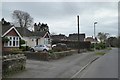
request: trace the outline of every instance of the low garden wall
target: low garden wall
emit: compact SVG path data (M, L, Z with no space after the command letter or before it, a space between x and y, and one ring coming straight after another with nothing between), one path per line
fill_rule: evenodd
M41 60L47 61L50 60L59 59L63 57L71 55L77 53L77 50L70 50L68 51L54 52L49 52L45 53L41 52L25 52L24 54L26 55L27 59Z
M26 56L23 54L15 54L9 55L11 54L7 55L4 55L2 58L2 76L3 78L9 75L20 71L25 69L26 61Z
M48 60L49 54L48 53L36 52L24 52L24 53L27 58L28 59L41 60L46 60L44 61Z
M59 59L64 57L67 56L77 53L77 50L71 50L67 51L57 52L49 53L50 59Z

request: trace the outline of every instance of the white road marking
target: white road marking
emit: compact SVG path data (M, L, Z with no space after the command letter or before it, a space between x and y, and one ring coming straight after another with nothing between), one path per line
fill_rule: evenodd
M98 57L94 59L87 64L83 67L76 73L70 78L74 78L82 71L89 65L93 62L99 58L100 57Z

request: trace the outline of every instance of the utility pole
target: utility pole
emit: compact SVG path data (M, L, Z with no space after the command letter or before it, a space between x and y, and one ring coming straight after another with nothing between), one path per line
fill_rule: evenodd
M79 15L77 16L78 26L78 53L80 53L80 42L79 31Z

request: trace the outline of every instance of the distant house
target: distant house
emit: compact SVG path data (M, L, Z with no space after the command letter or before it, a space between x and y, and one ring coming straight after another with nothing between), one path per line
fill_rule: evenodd
M92 43L98 43L99 42L97 38L94 39L93 37L87 37L87 39L86 37L84 41L90 41Z
M20 43L20 38L22 38L22 37L15 27L10 25L6 25L2 24L1 27L2 25L1 29L2 27L2 37L1 35L2 39L2 51L10 51L19 49L20 45L19 41ZM7 38L8 41L6 41ZM1 24L1 23L0 22L0 24Z
M62 41L66 41L67 40L67 36L64 35L64 34L61 34L57 35L53 35L52 34L51 39L55 41L57 40Z
M69 34L68 40L71 41L78 41L78 34L76 33L72 34ZM85 34L79 34L79 37L80 41L84 41L85 37Z

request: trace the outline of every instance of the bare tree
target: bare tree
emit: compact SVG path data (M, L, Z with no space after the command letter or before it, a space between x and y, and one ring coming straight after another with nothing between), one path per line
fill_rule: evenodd
M106 42L107 39L109 35L109 33L105 33L99 32L98 35L97 35L101 42Z
M13 18L15 22L15 24L19 25L19 27L23 27L27 28L32 27L33 23L33 19L30 15L29 13L22 11L18 10L14 10L12 14L13 16Z

